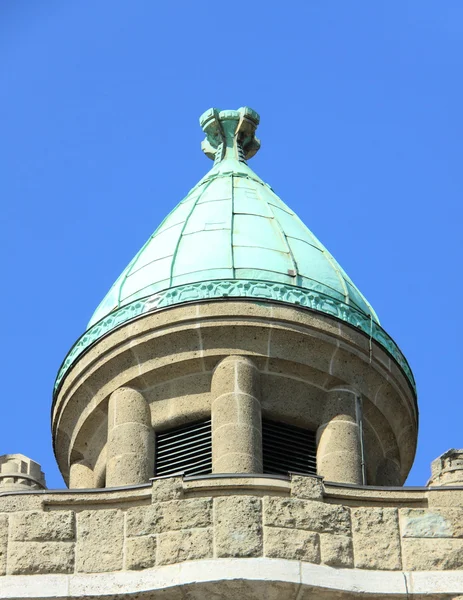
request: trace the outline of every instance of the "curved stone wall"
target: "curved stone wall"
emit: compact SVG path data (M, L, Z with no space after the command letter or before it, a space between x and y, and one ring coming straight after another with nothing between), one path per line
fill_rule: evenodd
M463 589L463 490L458 488L388 489L362 488L325 484L318 477L294 476L290 478L212 476L194 479L170 478L153 480L152 485L91 492L67 491L0 495L0 598L26 597L19 590L23 581L35 583L41 591L36 597L50 597L50 585L59 583L65 574L69 591L75 581L81 597L95 595L101 582L119 580L118 598L133 592L130 573L139 572L138 582L158 581L158 592L178 586L180 591L183 570L166 570L166 566L189 565L190 573L203 573L213 563L220 572L221 564L237 570L241 581L261 581L261 575L245 564L259 559L264 570L267 561L274 561L275 581L286 585L278 599L293 600L302 583L289 582L292 563L310 575L304 584L308 590L337 590L342 598L356 597L355 590L386 597L388 576L394 597L401 597L399 575L408 583L408 597L414 597L413 581L419 582L418 591L428 584L428 598L447 598ZM235 598L226 594L220 577L207 583L218 598ZM253 590L246 598L272 597ZM86 581L87 591L82 591L81 581ZM165 573L171 573L170 580L166 582Z
M148 314L113 331L83 354L68 373L61 386L53 410L53 430L55 453L65 480L69 483L69 470L80 475L70 481L71 487L81 487L81 481L89 481L83 465L93 471L93 487L103 485L108 464L129 464L129 457L115 459L118 449L124 446L119 435L126 426L119 424L116 432L108 415L116 395L130 389L130 394L142 396L149 407L154 432L211 416L213 400L229 391L226 381L216 374L219 364L230 355L252 361L260 380L260 404L262 416L319 431L322 449L319 473L329 480L362 483L358 465L350 464L348 476L344 465L359 451L346 443L336 448L328 440L354 431L356 447L360 444L360 432L354 429L362 418L367 483L398 486L405 480L414 458L417 432L417 414L415 393L402 369L376 342L354 328L333 318L304 309L268 303L223 300L219 302L186 305ZM111 467L110 485L128 485L136 481L121 477ZM227 472L248 470L225 461L216 461L216 465L227 464ZM260 458L257 448L253 470L257 471ZM142 473L147 470L138 464L132 470ZM140 446L142 452L153 444L147 441ZM127 454L135 456L137 451L127 446ZM148 424L137 421L140 432ZM249 425L255 428L258 413ZM356 406L357 398L361 403L361 414ZM137 483L148 481L144 476Z

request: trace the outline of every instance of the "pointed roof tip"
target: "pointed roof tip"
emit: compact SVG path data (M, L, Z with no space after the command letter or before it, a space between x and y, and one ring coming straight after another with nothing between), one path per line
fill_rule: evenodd
M260 141L254 135L260 121L259 113L248 107L242 107L237 110L221 110L217 108L211 108L203 113L200 118L200 124L207 137L201 145L203 151L210 159L214 160L216 164L227 158L231 158L245 163L250 158L256 154L260 147Z
M238 119L243 116L254 121L257 127L260 121L260 115L250 107L246 106L240 108L236 110L231 109L227 110L222 110L216 107L212 107L204 112L200 117L199 120L201 127L204 128L204 124L215 115L219 120Z

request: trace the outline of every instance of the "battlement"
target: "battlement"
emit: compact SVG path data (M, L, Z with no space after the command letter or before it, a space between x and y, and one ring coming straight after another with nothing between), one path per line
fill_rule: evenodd
M21 454L8 454L0 456L0 493L5 491L16 490L34 490L46 488L45 477L39 464L27 457Z
M463 485L463 449L449 449L449 450L433 461L431 465L431 477L428 483L431 486L454 486Z

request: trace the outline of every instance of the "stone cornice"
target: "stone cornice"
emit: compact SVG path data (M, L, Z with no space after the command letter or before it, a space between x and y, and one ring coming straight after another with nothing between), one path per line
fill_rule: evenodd
M395 342L377 322L356 308L316 290L310 290L280 283L248 280L216 280L184 285L165 290L143 299L137 300L116 310L99 321L83 334L71 348L61 366L55 381L54 394L56 394L67 372L82 354L103 336L120 326L136 318L157 310L190 302L224 299L253 299L263 301L280 302L320 312L340 320L360 330L387 351L403 370L412 388L416 394L416 386L411 369L405 357Z

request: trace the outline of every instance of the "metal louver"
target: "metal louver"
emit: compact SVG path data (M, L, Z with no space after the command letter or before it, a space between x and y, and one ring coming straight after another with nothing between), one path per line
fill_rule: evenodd
M286 475L290 472L317 475L316 454L316 437L314 432L306 429L283 423L262 419L263 466L263 472L269 474L282 474Z
M186 475L195 475L210 474L212 470L212 450L211 419L194 423L157 433L156 438L155 476L164 476L182 472Z

